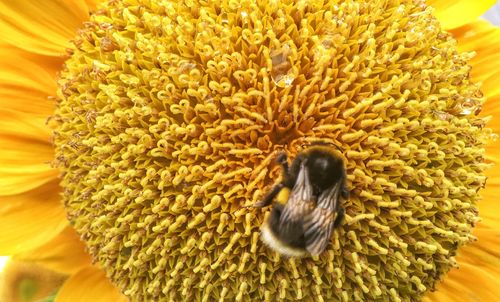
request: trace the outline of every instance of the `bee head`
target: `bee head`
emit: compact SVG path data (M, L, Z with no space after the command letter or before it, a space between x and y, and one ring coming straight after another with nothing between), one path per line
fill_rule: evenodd
M334 183L342 179L345 174L343 160L336 150L335 150L330 147L319 146L315 147L308 148L305 164L308 170L311 181L316 190L321 191L325 190Z

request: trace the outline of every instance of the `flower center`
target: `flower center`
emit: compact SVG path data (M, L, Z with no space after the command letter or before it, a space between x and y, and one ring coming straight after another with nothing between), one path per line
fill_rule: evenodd
M188 1L135 1L110 1L87 22L74 41L75 46L60 76L55 136L57 161L63 172L64 203L70 220L84 240L92 256L126 295L137 301L177 301L189 298L204 301L289 301L310 297L315 301L408 301L424 295L455 264L456 249L472 240L471 229L478 220L476 203L485 181L483 148L490 133L478 115L483 96L469 77L468 54L457 54L453 38L442 30L428 7L418 1ZM345 222L333 232L330 246L317 258L285 259L259 242L259 227L268 211L240 207L257 202L279 176L279 167L272 163L277 152L284 150L293 158L306 144L319 139L340 146L344 151L350 198L342 205L346 212Z

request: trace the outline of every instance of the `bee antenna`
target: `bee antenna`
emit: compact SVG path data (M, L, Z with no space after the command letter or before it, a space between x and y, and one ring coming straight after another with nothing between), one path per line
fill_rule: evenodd
M238 208L231 212L231 216L232 215L234 216L236 212L237 212L243 209L254 208L251 206L246 206L240 205Z
M344 151L341 147L337 145L332 143L332 145L336 148L341 152L344 153Z

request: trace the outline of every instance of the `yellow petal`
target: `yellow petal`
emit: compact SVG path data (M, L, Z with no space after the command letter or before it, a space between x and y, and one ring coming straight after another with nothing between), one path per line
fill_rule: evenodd
M86 3L90 11L91 11L97 8L98 4L106 1L104 0L85 0Z
M500 293L498 286L498 276L490 273L467 263L462 263L459 269L455 269L450 272L442 284L437 287L437 291L428 295L429 301L436 302L475 301L496 301Z
M125 302L129 300L106 278L105 274L101 269L91 266L92 267L87 267L81 270L67 280L63 285L57 295L55 302L86 302L90 301L95 302Z
M56 94L56 83L55 79L56 73L62 67L62 59L38 55L31 54L9 45L0 43L0 76L0 108L9 109L46 117L52 113L54 105L53 101L49 101L48 96Z
M500 204L498 201L498 197L500 194L500 183L495 178L495 182L488 182L486 188L481 195L483 199L479 204L480 216L484 223L492 226L496 226L500 231Z
M498 105L500 101L500 95L496 96L490 96L484 104L482 111L482 115L487 116L492 116L492 118L487 125L488 127L493 129L494 133L500 134L500 106ZM487 149L488 150L487 155L493 156L500 159L500 152L498 152L500 149L500 144L490 143ZM492 144L498 145L495 149ZM499 163L500 161L495 161Z
M18 47L34 53L55 56L62 54L69 45L69 41L74 35L77 28L81 27L82 23L88 19L88 7L86 2L82 0L64 1L66 0L18 0L14 1L6 0L0 1L0 39Z
M30 117L29 115L7 110L0 110L0 146L3 146L0 150L0 196L17 194L31 190L51 181L57 177L58 171L51 167L49 163L53 160L53 149L49 142L49 135L48 130L45 126L45 118L40 118Z
M500 204L498 201L498 197L500 193L500 139L488 145L486 149L486 157L489 163L494 163L493 167L485 171L485 176L487 177L486 188L480 192L482 199L479 203L479 211L483 224L489 228L487 231L485 228L478 230L484 233L477 233L477 235L485 236L486 233L491 238L495 239L495 236L491 237L491 232L488 230L492 228L498 230L496 241L500 241ZM495 247L499 252L500 250L500 246ZM500 126L496 128L500 131ZM498 257L500 258L500 251L499 253Z
M453 30L452 33L458 41L458 47L460 51L472 51L476 52L476 56L470 61L472 67L471 76L475 82L482 82L481 89L487 97L487 101L483 105L482 115L486 116L491 115L494 117L488 126L492 128L495 132L500 133L500 106L497 105L500 103L500 28L492 25L488 22L483 20L479 20L474 22Z
M500 45L498 44L500 41L500 28L499 28L484 20L477 20L450 31L454 37L458 40L458 49L461 51L476 51L480 55L476 58L481 58L486 55L497 54L500 49Z
M42 95L36 92L32 91L27 91L22 88L8 87L0 87L0 108L4 108L39 116L43 116L47 117L52 114L54 108L53 103L49 102L46 95Z
M10 196L1 197L0 202L0 228L1 232L0 241L0 255L10 255L34 249L52 239L64 229L67 225L64 209L60 203L58 186L56 182L52 182L43 186L22 194Z
M85 251L85 247L73 228L68 226L62 232L46 243L34 250L15 255L14 259L18 259L25 261L32 262L48 268L52 270L66 274L73 274L85 267L91 265L91 258Z
M498 226L483 222L475 228L474 233L478 238L477 242L471 245L471 247L465 250L466 252L460 254L462 258L466 259L470 262L479 265L484 266L493 271L498 271L500 277L500 229ZM493 223L500 223L497 221Z
M497 140L496 142L491 142L486 148L486 162L493 165L498 166L500 163L500 154L498 154L498 151L500 147L500 141ZM488 177L489 177L500 174L496 170L492 172L491 168L486 171ZM496 127L500 126L500 123L497 122L495 127ZM488 127L492 127L491 122L488 126ZM487 182L489 183L489 179Z
M487 101L483 107L483 112L486 114L491 114L492 110L491 111L492 106L497 109L500 102L500 70L492 74L488 78L483 80L483 83L481 89L487 97ZM500 115L496 115L497 119Z
M464 25L477 19L485 13L490 8L495 4L497 0L427 0L428 5L433 6L436 10L434 14L440 21L444 29L452 29Z
M500 139L496 138L492 138L486 147L486 158L488 159L488 163L493 165L491 168L486 170L485 173L488 178L487 184L493 183L490 181L498 181L495 179L500 179ZM493 119L486 125L494 129L500 129L500 116L493 116ZM484 191L480 193L484 193Z

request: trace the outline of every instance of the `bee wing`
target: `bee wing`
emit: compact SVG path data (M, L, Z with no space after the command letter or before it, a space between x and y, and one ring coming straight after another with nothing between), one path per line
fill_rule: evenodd
M303 232L303 220L305 216L312 211L316 204L313 195L313 190L309 178L309 174L304 162L302 162L298 173L296 181L281 215L279 226L281 234L286 238L293 238L302 236Z
M311 213L304 218L304 232L306 243L306 249L313 255L320 255L325 249L330 240L334 224L337 214L337 209L339 205L339 201L341 190L341 182L338 182L327 190L323 191L318 199L317 206L313 209Z

